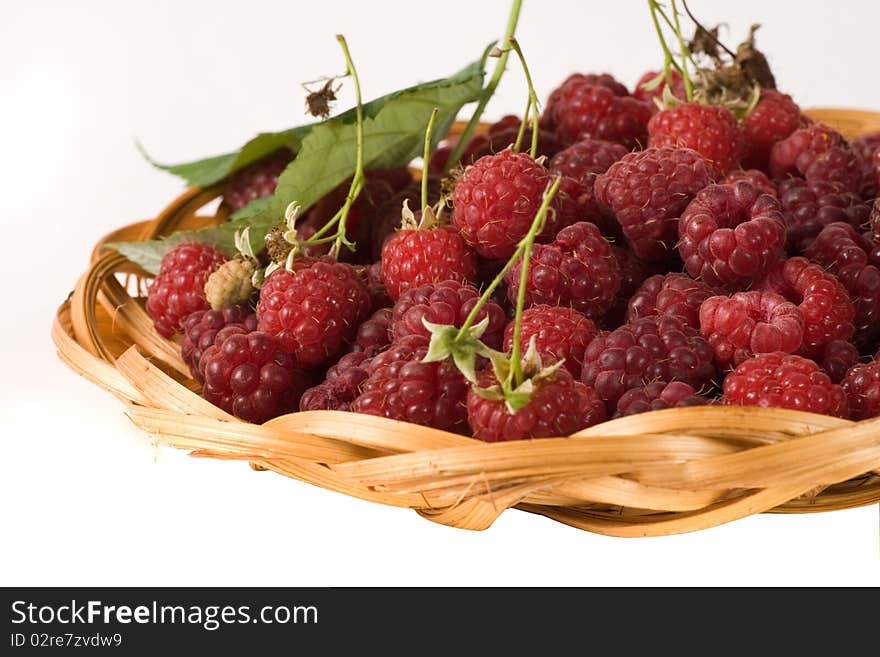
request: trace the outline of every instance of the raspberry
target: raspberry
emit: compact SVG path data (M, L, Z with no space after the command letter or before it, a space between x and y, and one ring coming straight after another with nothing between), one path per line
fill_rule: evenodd
M386 241L382 251L382 276L391 298L396 300L404 290L448 279L466 283L476 279L476 255L457 230L450 226L439 226L431 229L403 228Z
M620 144L596 139L585 139L577 142L553 156L549 163L549 170L553 173L559 173L573 179L585 187L591 190L597 175L605 172L615 162L626 156L629 150Z
M454 210L453 218L464 239L482 256L489 259L508 258L515 252L518 243L527 233L542 201L543 194L551 176L544 167L526 154L505 150L500 153L483 157L466 169L456 183L453 195ZM558 229L557 212L550 212L541 239L549 239ZM564 195L558 193L553 204L557 206Z
M679 316L648 316L608 333L597 336L586 349L581 379L587 386L593 387L600 397L607 402L609 410L613 409L620 398L627 390L644 386L654 381L682 381L697 389L709 384L715 373L712 348L704 338Z
M644 263L640 260L628 249L612 245L612 253L617 261L621 277L621 285L616 298L612 306L601 319L600 325L605 329L611 329L616 328L626 321L628 301L647 277Z
M743 129L746 146L746 154L744 158L744 167L766 170L773 145L792 134L797 129L809 125L809 120L802 113L800 108L789 95L767 88L761 90L760 100L743 121Z
M199 365L202 354L213 344L218 333L224 327L234 325L243 327L247 331L252 331L256 329L256 316L251 309L245 306L236 306L218 311L212 310L200 310L190 314L183 323L184 336L181 347L181 354L184 361L187 365L193 378L201 384L204 380L204 371Z
M548 100L542 121L545 127L555 129L557 136L562 143L568 145L585 138L601 139L622 144L628 148L643 147L647 140L646 127L653 109L650 103L629 96L625 88L608 75L597 76L593 75L573 74L559 87L552 92Z
M678 407L687 407L711 404L711 400L698 394L693 387L680 381L669 383L661 381L657 381L642 387L630 389L622 395L616 406L614 417L622 417L652 411Z
M726 184L744 181L750 183L761 193L765 193L778 198L778 192L776 187L770 180L764 172L756 169L750 169L746 170L740 169L734 169L726 174L721 183Z
M526 307L541 304L569 306L591 318L597 318L610 309L614 302L621 283L619 267L608 242L593 223L580 222L559 231L554 242L548 245L534 245L529 263L525 297ZM508 287L508 299L515 304L520 287L522 264L520 259L505 277Z
M771 196L759 193L755 187L745 182L723 185L711 185L700 191L684 211L679 222L679 251L690 276L701 279L709 285L736 290L747 288L766 273L782 256L785 240L785 224L779 202Z
M208 347L203 354L200 363L205 379L202 394L210 402L246 421L260 423L280 415L297 410L300 397L307 386L307 375L295 367L294 360L271 336L261 331L248 331L245 327L233 325L224 328L219 331L212 346Z
M350 411L352 402L360 393L360 386L368 377L369 358L365 352L353 352L343 356L336 365L332 366L328 371L325 380L319 384L308 389L303 393L298 406L301 411L316 410L329 410Z
M419 335L429 339L430 333L423 323L423 319L433 323L461 327L479 299L480 293L475 287L454 281L443 281L435 285L430 284L410 289L403 293L394 306L392 320L392 332L395 341L410 335ZM475 324L489 316L489 323L481 341L493 348L500 347L506 319L503 309L496 303L490 300L478 312Z
M598 329L592 321L580 313L570 308L546 305L536 305L524 311L522 315L521 334L521 352L525 352L532 337L536 338L536 350L549 363L565 359L565 367L575 376L579 378L582 367L584 353L588 344L598 334ZM512 350L515 322L511 321L507 326L504 333L504 350L508 353Z
M278 178L294 157L292 152L287 149L282 149L254 162L232 174L224 186L223 200L234 213L255 199L271 196L275 190Z
M880 241L880 196L872 204L869 215L870 239L874 242Z
M880 416L880 362L873 360L868 363L856 364L848 370L841 384L848 400L851 420L861 420Z
M788 137L774 144L770 152L769 169L770 176L779 180L790 176L803 178L809 181L819 180L838 183L849 191L858 192L861 186L862 170L857 156L838 132L823 124L816 124L796 130Z
M839 383L843 380L848 370L853 366L858 363L860 359L860 355L857 348L851 343L843 340L834 340L826 345L822 356L821 365L822 369L827 373L832 382Z
M210 245L193 242L185 242L171 249L162 259L159 272L148 289L146 309L153 320L155 328L163 337L170 338L180 330L182 321L190 314L196 311L209 309L204 290L206 280L210 274L228 260L225 255Z
M253 277L257 266L255 261L249 258L235 258L222 264L208 276L204 287L205 298L213 310L220 310L242 304L249 303L255 291L253 284Z
M526 405L513 414L504 400L494 400L483 397L472 388L467 395L467 410L468 420L474 437L485 442L495 442L550 437L563 437L606 420L606 412L602 401L593 390L578 381L564 367L557 370L548 378L537 383ZM490 367L478 373L478 385L484 389L498 384L494 371Z
M702 304L699 313L700 332L713 348L716 362L722 370L738 365L754 355L775 352L793 353L800 348L804 334L804 318L798 307L774 292L737 292L732 296L712 296Z
M870 209L855 192L847 191L841 184L822 181L809 181L793 178L782 181L779 186L779 197L787 224L787 242L790 249L796 252L803 252L824 227L833 222L845 222L854 227L859 227L866 223Z
M846 290L834 275L825 271L821 266L811 263L804 257L794 257L780 262L756 288L760 291L770 291L781 295L798 306L804 318L804 340L799 351L802 355L813 357L821 355L829 342L840 339L849 340L854 332L854 307Z
M498 153L514 144L518 135L521 121L519 117L512 115L507 115L497 122L490 126L488 134L488 146L484 151L479 153L480 156L493 153ZM539 127L536 157L544 156L553 157L563 148L552 131ZM529 151L532 137L532 130L529 124L524 131L521 150Z
M668 147L690 148L698 152L715 165L719 171L725 172L739 165L744 151L744 137L741 129L732 113L727 109L719 106L693 103L688 103L666 110L660 111L652 117L648 125L649 138L648 145L653 148Z
M369 376L361 385L361 392L351 404L351 411L385 417L460 433L466 432L467 424L466 400L468 388L467 381L450 360L426 363L421 362L428 350L429 339L421 335L409 335L395 341L389 349L371 359L368 368Z
M390 308L394 303L390 296L382 279L381 265L380 261L368 266L358 265L354 265L354 270L367 289L371 302L370 308L374 312L382 308Z
M658 75L660 71L649 71L642 75L635 87L632 95L637 99L653 103L654 99L662 100L664 90L667 86L667 80L665 79L655 88L649 91L643 88L644 85L655 79ZM671 89L672 95L683 101L686 99L686 92L684 82L680 74L673 69L669 73L672 82Z
M880 132L876 132L870 134L858 137L850 142L851 147L855 152L859 159L862 172L862 180L860 188L860 193L864 199L869 200L877 196L878 192L878 180L875 174L873 162L875 155L880 148Z
M278 269L269 275L263 285L257 310L259 329L277 338L282 347L292 354L297 367L308 368L325 362L340 354L348 342L353 338L361 319L369 312L371 298L352 266L329 259L295 258L292 270Z
M385 242L393 235L399 227L401 222L401 209L407 200L410 206L415 207L421 203L421 189L420 182L414 182L398 191L378 208L369 228L370 233L366 242L358 243L357 248L368 254L367 260L373 262L381 260L381 252ZM433 175L429 175L428 184L428 204L436 204L440 198L440 177Z
M352 348L352 352L363 352L370 357L385 350L390 344L392 340L392 319L393 313L391 308L381 308L374 312L372 316L361 324L358 328Z
M717 292L703 282L694 280L684 274L671 273L666 275L658 274L645 280L629 301L627 310L626 321L630 323L647 316L656 315L673 315L682 318L693 328L699 328L699 318L700 308L704 301Z
M834 274L847 290L855 308L856 339L860 342L865 342L875 338L880 327L880 269L869 263L866 246L861 237L850 224L838 222L825 226L804 254L811 260L822 266Z
M847 417L847 398L841 386L832 383L828 376L813 361L796 355L781 353L774 353L757 356L745 361L726 377L723 386L724 395L723 402L728 405L741 405L792 409L842 417Z
M658 262L667 258L677 242L676 220L696 194L715 179L716 174L711 164L697 152L689 149L653 148L628 154L595 179L595 192L597 200L613 212L636 256L648 262Z

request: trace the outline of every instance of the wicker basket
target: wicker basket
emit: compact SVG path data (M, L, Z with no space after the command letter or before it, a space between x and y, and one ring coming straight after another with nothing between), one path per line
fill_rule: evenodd
M197 456L248 461L256 469L266 469L370 501L414 509L429 520L465 529L485 529L508 507L530 511L585 530L617 536L657 536L703 529L760 512L801 513L851 508L880 501L880 418L859 423L789 410L713 406L673 409L613 420L566 437L492 444L416 425L364 415L330 411L294 413L257 425L243 422L201 399L175 344L156 334L139 298L128 291L144 289L145 273L114 251L102 247L106 241L150 239L179 230L225 221L225 211L204 217L197 212L218 196L221 188L189 189L154 220L122 227L99 242L71 296L58 309L52 333L60 357L72 369L120 398L131 420L157 442L188 450ZM849 136L880 130L880 113L825 109L809 112L815 118L836 126Z

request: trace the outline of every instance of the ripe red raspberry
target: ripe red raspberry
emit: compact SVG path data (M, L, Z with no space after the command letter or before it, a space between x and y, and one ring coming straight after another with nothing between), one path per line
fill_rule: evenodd
M303 411L316 410L329 410L350 411L352 402L360 393L360 387L368 377L369 358L365 352L353 352L343 356L336 365L330 367L323 382L308 389L303 393L299 403L299 410Z
M527 307L539 304L569 306L591 318L601 317L613 305L621 283L619 266L609 244L595 225L587 222L579 222L560 231L557 235L555 241L548 245L534 245L530 259L526 286L525 301ZM519 260L504 278L508 285L507 297L515 305L520 286L523 260Z
M798 353L810 357L820 356L829 342L840 339L849 340L854 332L854 308L847 291L834 275L803 257L794 257L781 262L756 286L756 290L774 292L781 295L798 306L804 318L804 340Z
M789 95L767 88L761 90L760 100L743 121L743 128L746 146L746 154L744 158L744 167L766 170L773 145L792 134L796 130L810 124L809 119L803 115L800 108Z
M244 326L232 325L221 329L214 342L202 355L200 366L204 373L203 396L212 403L240 418L250 422L261 423L280 415L297 410L300 397L308 384L307 375L296 368L293 357L287 352L269 335L261 331L248 331Z
M199 310L209 310L209 305L205 298L204 287L208 276L217 268L228 260L227 256L210 245L193 242L185 242L171 249L162 259L159 272L148 289L146 309L153 320L155 328L162 336L169 338L179 331L183 320L192 313Z
M674 252L677 241L676 221L696 193L715 180L716 172L710 163L698 153L690 149L653 148L628 154L595 179L595 197L614 214L637 257L648 262L659 262L668 258L670 252Z
M592 189L596 176L607 171L610 166L625 156L629 152L627 148L617 143L589 138L577 142L556 154L549 162L549 170L553 173L559 173L573 179L588 189Z
M841 383L849 369L860 361L860 355L858 350L852 343L842 340L834 340L826 345L821 360L821 367L828 375L832 382L837 383Z
M651 102L653 104L654 99L662 99L664 90L667 86L667 81L665 78L655 89L649 90L643 89L643 86L658 77L659 71L650 71L643 74L635 86L634 91L632 95L640 100ZM673 69L669 73L672 82L671 89L672 95L683 101L686 99L686 91L683 79L678 72Z
M518 243L527 233L541 204L544 191L551 178L549 172L540 164L526 154L505 150L495 155L485 156L466 169L456 183L453 195L454 210L453 218L464 239L482 256L490 259L509 258L515 251ZM549 212L547 223L540 237L545 240L551 238L559 228L558 212ZM558 207L565 195L556 194L553 207Z
M834 274L847 290L855 308L856 341L862 343L875 339L880 329L880 269L868 262L867 245L851 225L837 221L824 227L805 253L808 258Z
M413 182L397 192L377 209L375 215L369 223L369 235L365 241L358 242L357 247L358 251L363 250L370 262L375 262L381 260L381 251L385 243L396 231L399 227L401 222L401 212L404 202L408 202L411 207L417 207L421 202L421 187L420 182ZM428 204L436 204L440 198L440 186L441 178L437 175L429 175L428 182Z
M524 311L522 315L521 334L521 353L525 353L532 337L536 338L536 349L548 364L564 359L566 368L575 376L579 378L582 367L584 353L588 344L598 333L598 329L592 321L580 313L570 308L546 305L536 305ZM507 326L504 333L504 351L510 353L513 343L515 322L511 321Z
M202 310L192 313L184 320L183 325L184 336L181 347L181 354L184 361L187 365L193 378L200 383L204 381L204 374L203 369L199 367L201 357L205 350L213 344L219 331L227 326L234 325L241 326L248 331L256 330L256 316L252 310L245 306L235 306L220 311L208 310Z
M836 131L822 123L797 130L785 139L776 143L771 150L769 164L769 172L772 177L780 180L791 176L803 178L809 181L819 180L838 183L849 191L858 192L861 186L862 171L858 157L850 148L843 137Z
M709 285L733 290L746 289L768 272L782 257L785 240L785 224L779 203L776 199L760 192L749 183L739 182L726 185L711 185L700 191L684 211L679 222L679 251L689 274L704 281Z
M728 109L718 106L693 103L688 103L666 110L660 111L652 117L648 125L649 138L648 145L653 148L669 147L690 148L698 152L715 165L719 171L726 172L738 166L744 151L744 137L741 129L732 113Z
M421 362L428 350L429 339L420 335L409 335L394 341L390 348L371 359L368 368L369 376L361 385L361 393L352 401L351 411L385 417L460 433L467 432L467 415L465 403L469 386L466 379L449 359L441 362Z
M294 258L292 272L284 268L277 269L268 276L262 288L257 312L259 329L277 338L282 347L292 354L297 367L308 368L328 361L339 355L354 336L360 321L370 311L370 296L351 265L339 263L329 258L316 259Z
M833 222L845 222L854 227L859 227L865 224L868 218L870 209L855 192L848 191L841 184L822 181L805 181L794 177L781 182L779 186L779 197L787 225L787 242L790 249L795 252L803 252L824 227Z
M715 374L712 348L704 338L681 318L676 316L649 316L625 325L607 334L600 334L589 344L585 353L581 380L596 391L612 410L620 398L627 390L644 386L654 381L682 381L698 389L708 385Z
M857 364L847 371L841 385L846 394L849 405L851 420L861 420L880 416L880 362L873 360L871 362Z
M741 405L791 409L841 417L848 415L847 398L841 386L832 383L828 376L813 361L796 355L781 353L773 353L757 356L745 361L726 377L723 386L724 395L723 402L728 405Z
M870 134L861 136L854 139L850 142L851 148L855 152L859 159L862 172L862 182L860 188L860 193L865 200L870 200L876 197L878 193L878 180L875 172L873 163L875 155L880 149L880 132L875 132Z
M352 348L352 352L363 352L370 357L386 349L392 341L392 319L393 313L391 308L380 308L368 319L361 324L358 328Z
M487 148L480 152L479 156L500 152L514 144L518 135L521 123L520 117L513 115L507 115L489 127ZM563 148L552 131L539 127L536 157L544 156L552 157ZM522 140L521 150L528 151L530 147L532 135L531 125L527 125Z
M557 136L562 143L568 145L585 138L601 139L622 144L628 148L643 147L647 141L647 124L653 111L650 103L629 96L625 88L607 75L600 76L573 74L559 87L552 92L548 100L542 120L544 127L555 129Z
M647 316L656 315L673 315L682 318L693 328L698 329L700 308L704 301L715 294L715 290L703 282L694 280L684 274L671 273L666 275L658 274L645 280L629 301L627 310L626 321L630 323Z
M394 305L392 319L392 331L395 342L408 335L418 335L430 339L430 333L423 323L423 319L431 323L461 327L479 300L480 293L475 287L454 281L442 281L435 285L425 285L405 291ZM504 329L507 322L503 309L496 303L490 300L478 312L475 324L489 316L489 323L482 337L483 342L494 349L500 347Z
M467 396L467 412L469 424L474 437L485 442L495 442L550 437L564 437L605 420L606 412L602 401L593 390L574 378L565 367L557 370L548 378L537 384L527 404L513 414L504 400L491 400L480 395L472 387ZM490 366L478 373L478 385L483 388L499 385L494 372Z
M242 208L252 201L261 198L272 195L275 190L278 178L293 158L293 153L287 149L281 149L237 171L231 175L225 185L223 193L223 200L233 212Z
M603 329L610 330L618 327L625 322L628 309L628 301L644 281L648 275L645 264L640 260L628 249L612 245L612 253L617 261L621 277L621 285L616 298L612 306L601 319L600 325Z
M801 347L804 334L804 317L797 307L780 295L770 292L749 291L736 293L730 297L716 296L708 298L702 305L699 312L700 332L713 348L716 362L721 370L738 365L754 355L775 352L794 353Z
M680 381L669 383L662 381L657 381L642 387L630 389L622 395L616 406L614 417L622 417L650 411L662 410L669 408L698 406L711 404L711 400L698 394L692 386Z
M756 169L750 169L746 170L740 169L734 169L726 174L721 183L726 184L744 181L750 183L761 193L765 193L778 198L778 192L776 187L764 172Z

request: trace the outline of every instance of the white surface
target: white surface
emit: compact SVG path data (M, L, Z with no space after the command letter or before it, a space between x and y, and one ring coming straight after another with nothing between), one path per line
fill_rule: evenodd
M372 505L268 473L254 473L244 464L195 460L165 449L157 454L129 423L116 400L67 370L56 358L49 337L52 314L86 264L91 245L106 231L157 212L183 188L177 180L147 166L132 145L136 135L160 161L182 161L233 148L255 133L304 122L301 82L344 69L333 34L346 33L368 98L411 83L451 73L478 54L503 29L508 3L448 0L441 5L399 0L363 2L3 2L0 11L0 212L4 238L0 400L3 447L0 462L0 584L211 585L867 584L880 582L877 507L819 515L754 517L702 533L660 539L626 540L590 535L523 512L508 511L487 532L471 533L433 524L408 511ZM707 23L727 20L734 43L753 20L764 23L758 42L774 60L778 82L805 106L838 105L880 108L880 88L876 84L874 32L880 16L875 2L798 2L798 19L792 19L793 3L692 1ZM542 98L572 70L610 71L631 86L642 72L661 61L648 16L642 2L525 2L519 33ZM490 110L491 116L520 111L525 97L521 74L512 68Z

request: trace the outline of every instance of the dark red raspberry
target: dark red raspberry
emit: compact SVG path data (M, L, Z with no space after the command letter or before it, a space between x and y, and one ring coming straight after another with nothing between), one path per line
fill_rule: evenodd
M840 383L844 378L849 369L860 361L860 355L858 350L852 343L842 340L834 340L826 345L821 360L821 367L829 376L833 383Z
M200 310L189 315L183 322L183 327L184 336L181 347L181 354L184 361L187 365L193 378L200 383L204 381L203 371L199 366L200 359L205 350L213 344L218 332L226 326L235 325L242 326L248 331L256 330L256 316L252 309L245 306L237 306L218 311L210 310Z
M715 165L719 171L725 172L739 166L744 150L744 137L741 129L732 113L727 109L719 106L693 103L688 103L666 110L660 111L652 117L648 125L649 138L648 145L653 148L671 147L690 148L698 152Z
M653 111L650 103L629 96L625 88L607 75L600 76L573 74L559 87L552 92L548 100L542 120L544 127L555 129L557 137L564 144L572 144L580 139L589 138L601 139L622 144L628 148L644 147L647 141L647 124Z
M752 169L745 170L741 169L734 169L726 174L721 183L726 184L744 181L750 183L761 193L765 193L774 197L778 196L777 188L763 171Z
M880 132L875 132L870 134L858 137L854 139L850 142L851 147L859 159L862 171L862 180L860 191L863 198L868 201L876 197L880 188L873 164L875 155L880 149Z
M603 329L610 330L618 327L626 321L629 300L646 278L648 274L645 264L640 260L628 249L612 245L612 252L618 262L621 278L621 285L616 298L612 306L601 319L600 324Z
M858 192L861 186L862 171L858 157L850 148L843 137L836 131L822 123L797 130L785 139L776 143L770 152L769 171L771 177L781 180L790 177L799 177L811 181L819 180L838 183L849 191Z
M873 360L868 363L855 364L846 374L841 385L846 394L849 405L851 420L861 420L880 416L880 362Z
M527 404L513 414L504 400L491 400L480 395L472 387L467 396L467 410L468 420L474 437L485 442L495 442L550 437L563 437L606 420L606 411L603 403L594 391L573 377L566 368L562 367L536 385ZM478 386L485 388L499 385L494 372L490 366L478 373Z
M580 377L583 361L583 356L587 346L598 333L598 329L592 321L580 313L567 307L544 305L536 305L524 311L522 315L521 334L521 353L525 353L533 336L535 337L537 350L547 364L564 359L566 368L575 376ZM507 326L504 333L504 350L508 353L512 350L515 322L511 321Z
M630 323L647 316L656 315L673 315L681 317L693 328L699 328L699 319L700 307L706 299L716 294L715 290L703 282L694 280L684 274L671 273L665 275L659 274L646 279L635 293L629 300L626 321Z
M595 197L614 214L637 257L648 262L659 262L667 259L670 252L674 252L677 241L677 220L696 193L715 180L716 173L712 165L697 152L689 149L663 148L647 150L628 154L595 179Z
M485 156L466 169L456 183L453 195L454 210L453 219L465 240L482 256L489 259L509 258L515 251L518 243L527 233L542 202L544 192L551 178L549 172L540 164L526 154L505 150L495 155ZM560 219L557 212L550 212L541 239L550 239L558 229ZM558 207L564 195L557 194L553 205Z
M281 347L275 339L261 331L249 331L239 324L222 328L215 338L214 344L206 349L202 356L200 365L205 377L202 393L207 400L239 418L250 422L261 423L280 415L297 410L300 397L308 384L307 375L296 368L293 357Z
M443 281L435 285L425 285L408 290L402 294L393 308L392 329L394 340L411 335L430 337L430 333L423 323L423 319L433 323L461 327L479 299L480 293L475 287L453 281ZM489 316L489 323L481 341L493 348L500 348L504 329L507 322L504 310L496 303L490 300L478 312L475 324Z
M880 241L880 197L877 197L871 206L869 217L869 221L870 233L872 241Z
M223 200L234 213L254 200L272 195L275 190L278 178L295 156L289 149L281 149L237 171L231 175L225 185L223 193Z
M789 95L767 88L761 90L760 100L744 120L743 125L746 147L746 154L744 158L744 167L766 170L769 162L770 152L774 144L786 138L799 128L809 125L810 121L802 113L800 108Z
M382 279L381 262L376 262L368 266L362 265L354 265L353 268L360 279L368 291L371 301L370 309L374 312L383 308L390 308L394 304Z
M368 377L369 358L365 352L353 352L343 356L338 363L329 369L323 382L306 390L302 395L299 404L300 411L319 410L329 410L350 411L352 402L360 393L360 387Z
M781 262L756 286L756 290L774 292L781 295L798 306L804 318L804 340L799 353L809 357L819 357L829 342L840 339L849 340L854 332L854 308L847 291L834 275L803 257L794 257Z
M466 400L469 386L467 381L450 360L426 363L422 362L428 350L429 339L420 335L409 335L395 341L390 348L371 359L368 367L369 377L360 385L361 393L352 403L351 411L385 417L460 433L467 432Z
M611 250L611 246L595 225L587 222L579 222L560 231L557 235L555 241L548 245L534 245L529 263L525 297L526 307L541 304L560 306L569 306L591 318L599 317L612 307L621 284L618 262ZM522 271L522 260L519 260L505 277L508 299L515 305L519 290Z
M210 309L205 297L204 288L208 276L229 259L223 253L209 245L196 242L185 242L167 252L162 259L158 273L148 289L146 305L146 310L153 320L155 328L163 337L170 338L180 330L183 320L193 312Z
M730 405L741 405L791 409L841 417L846 417L848 412L846 395L840 385L832 383L827 374L821 371L816 363L811 360L796 355L781 353L773 353L757 356L745 361L726 377L723 386L724 394L723 403Z
M787 243L792 252L803 252L826 225L835 222L845 222L854 227L860 227L866 223L870 209L856 192L847 191L841 184L822 181L806 181L795 177L781 182L779 186L779 197L787 225Z
M708 298L702 305L699 312L700 332L713 348L716 362L721 370L738 365L754 355L775 352L794 353L801 347L804 334L804 317L797 307L780 295L770 292L749 291L736 293L730 297L716 296Z
M392 341L392 319L393 313L391 308L381 308L373 313L373 315L358 327L352 351L357 352L363 352L370 357L386 349Z
M514 144L519 132L521 121L519 117L514 115L507 115L499 121L491 125L488 132L489 142L484 152L480 152L480 156L494 153L498 153ZM554 133L550 130L539 127L536 157L544 156L552 157L564 148L559 142ZM532 135L531 125L526 125L520 150L526 152L530 150Z
M659 71L649 71L642 75L635 87L632 95L640 100L651 102L653 104L654 99L662 99L664 90L667 86L667 80L665 79L655 88L649 91L643 88L645 84L649 83L659 75ZM669 73L672 82L671 89L673 96L683 101L686 99L686 91L683 79L678 72L673 69Z
M259 329L277 338L282 347L292 354L297 367L308 368L328 361L339 355L354 336L360 321L370 311L370 297L365 287L352 266L329 259L319 259L294 258L292 271L282 268L271 273L263 285L257 310Z
M406 290L426 284L449 280L459 281L465 283L474 281L476 277L476 257L474 251L464 240L458 230L451 226L439 226L429 229L403 228L386 241L382 253L382 276L391 298L395 300Z
M692 386L680 381L669 383L661 381L657 381L642 387L630 389L622 395L616 406L614 417L622 417L647 412L672 408L697 406L710 404L712 400L698 394Z
M834 274L847 290L855 308L856 341L862 343L873 340L880 330L880 269L868 262L867 245L851 225L837 221L824 227L805 253L808 258Z
M748 288L770 270L781 258L785 243L785 224L779 203L775 198L761 193L749 183L740 182L726 185L711 185L699 192L681 216L679 223L679 251L689 274L711 286L737 290Z
M549 170L553 173L559 173L569 177L591 190L593 186L596 176L608 170L612 164L625 156L629 152L627 148L617 143L595 139L585 139L577 142L556 154L549 162Z
M617 402L627 390L644 386L654 381L682 381L698 389L708 385L715 374L712 348L704 338L681 318L674 316L649 316L623 326L609 333L597 336L589 345L585 353L581 380L596 391L608 404L609 410L614 409Z

